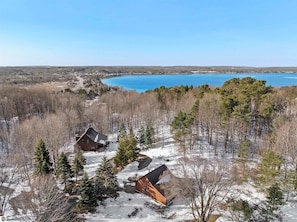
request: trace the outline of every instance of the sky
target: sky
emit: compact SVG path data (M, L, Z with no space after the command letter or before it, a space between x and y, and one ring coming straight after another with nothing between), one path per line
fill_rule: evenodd
M44 65L57 66L83 66L87 65L110 66L173 66L177 65L210 66L254 66L258 67L275 66L297 66L297 0L0 0L0 66L40 66Z

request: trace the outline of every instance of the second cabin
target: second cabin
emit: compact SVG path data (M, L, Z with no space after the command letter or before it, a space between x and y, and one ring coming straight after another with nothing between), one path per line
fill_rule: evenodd
M92 128L90 126L87 130L80 134L76 136L76 141L74 145L75 149L80 149L84 151L96 151L100 152L104 150L104 148L108 145L107 136L102 134L100 134Z

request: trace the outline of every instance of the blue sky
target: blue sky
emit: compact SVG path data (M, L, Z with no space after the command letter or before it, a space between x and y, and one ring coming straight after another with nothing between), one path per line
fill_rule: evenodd
M297 0L146 0L0 0L0 66L47 65L161 65L165 66L178 65L195 65L199 66L210 65L255 66L297 66Z

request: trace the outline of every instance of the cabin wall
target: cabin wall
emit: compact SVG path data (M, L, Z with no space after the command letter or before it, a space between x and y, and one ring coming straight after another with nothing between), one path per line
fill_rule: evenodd
M136 181L135 186L136 190L148 196L165 205L167 205L167 199L154 187L148 179L149 178L145 177L146 176L142 177Z
M103 145L101 144L99 144L93 141L87 136L85 135L86 136L82 136L84 137L80 139L75 146L76 149L80 149L84 151L103 151Z

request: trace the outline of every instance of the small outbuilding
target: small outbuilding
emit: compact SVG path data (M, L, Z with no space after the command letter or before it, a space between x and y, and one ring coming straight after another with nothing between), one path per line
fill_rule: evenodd
M135 183L135 189L139 192L144 194L152 198L158 202L167 205L175 198L176 194L171 188L172 188L172 184L173 180L175 177L170 171L167 167L166 165L161 165L161 166L157 168L145 175L137 179Z
M76 141L74 145L75 149L80 149L84 151L98 151L100 152L104 150L104 149L108 144L108 139L106 135L100 134L91 127L88 128L88 129L83 132L83 133L76 136Z

